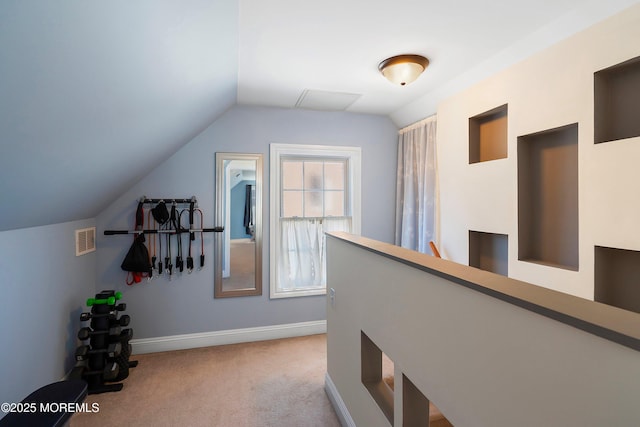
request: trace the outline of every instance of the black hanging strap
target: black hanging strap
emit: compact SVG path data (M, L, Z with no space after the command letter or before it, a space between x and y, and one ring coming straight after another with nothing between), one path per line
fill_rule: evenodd
M171 242L170 235L168 232L166 235L166 240L167 252L165 258L165 269L169 275L170 280L172 275L173 269L172 261L171 260L172 256L171 249ZM171 224L167 223L164 228L171 229Z
M139 202L137 206L135 218L135 229L138 230L142 230L144 227L144 215L143 202Z
M200 219L200 234L201 246L200 265L199 270L200 270L204 267L205 257L204 252L203 231L202 226L204 221L203 218L203 213L201 209L197 208L193 211L198 212Z
M172 207L172 220L174 223L174 227L176 230L177 245L176 266L179 272L183 272L184 268L184 264L182 254L183 254L182 249L182 233L181 218L177 211L175 204Z
M191 237L188 241L188 255L186 261L187 272L190 274L193 270L194 264L193 265ZM193 213L190 206L189 213L189 218L190 224L189 229L191 231L193 223L192 219L193 217ZM180 223L182 223L182 216L186 211L186 209L180 212ZM190 232L190 236L195 236L196 233Z
M192 198L189 208L189 230L193 229L194 215L195 202L195 198ZM195 238L195 233L191 232L190 235L189 240L194 242Z
M156 267L157 256L156 255L156 251L157 235L153 235L155 236L150 236L149 241L149 251L151 267L149 274L149 280L153 279L153 271ZM147 213L147 222L150 227L151 224L152 216L151 209ZM155 218L153 221L155 226Z

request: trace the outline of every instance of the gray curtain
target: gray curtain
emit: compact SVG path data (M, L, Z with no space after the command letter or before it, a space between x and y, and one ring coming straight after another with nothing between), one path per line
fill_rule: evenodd
M435 240L436 214L436 117L434 116L399 131L397 179L396 221L395 244L407 248L430 254L429 242Z

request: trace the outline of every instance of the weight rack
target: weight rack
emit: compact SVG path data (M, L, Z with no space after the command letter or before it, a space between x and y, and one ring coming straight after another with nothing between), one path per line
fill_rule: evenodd
M92 311L81 313L80 320L84 322L89 321L90 326L81 328L78 332L78 339L86 343L76 348L75 356L77 364L70 375L71 379L81 379L86 381L88 385L88 394L95 394L107 392L114 392L122 390L124 384L118 383L128 377L130 368L137 366L138 362L129 360L132 348L129 342L133 335L133 329L125 328L130 322L130 316L117 314L126 310L126 303L115 303L122 298L122 293L111 290L104 290L93 297L89 298L86 303ZM109 382L113 384L105 384Z

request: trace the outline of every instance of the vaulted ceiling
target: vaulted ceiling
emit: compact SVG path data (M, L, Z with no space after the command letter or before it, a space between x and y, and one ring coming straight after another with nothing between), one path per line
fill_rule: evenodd
M296 0L139 0L84 1L4 0L0 3L0 191L3 198L0 210L0 231L93 217L124 190L187 143L235 103L293 108L305 90L359 95L347 111L387 115L400 127L433 113L439 100L585 27L637 2L628 0L478 1L435 2L420 0L399 0L392 2L357 0L327 0L312 2ZM426 55L432 62L420 80L404 87L392 86L376 70L381 59L405 52Z

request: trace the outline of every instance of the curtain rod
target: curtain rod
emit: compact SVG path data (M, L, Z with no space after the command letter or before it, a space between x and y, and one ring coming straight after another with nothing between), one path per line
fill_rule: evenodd
M398 131L398 134L402 134L408 131L409 131L426 124L432 122L436 121L437 117L437 114L433 114L433 115L414 123L407 126L403 128Z

